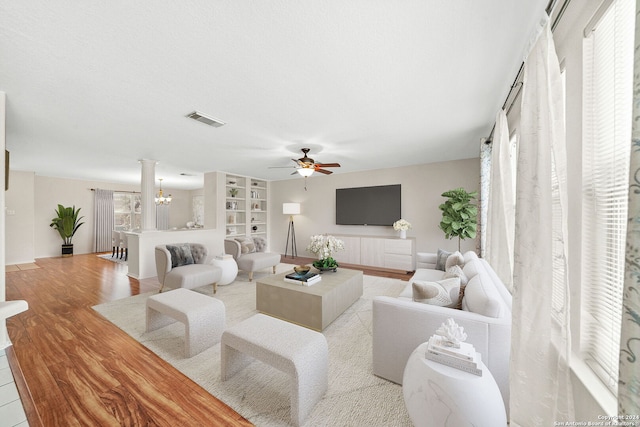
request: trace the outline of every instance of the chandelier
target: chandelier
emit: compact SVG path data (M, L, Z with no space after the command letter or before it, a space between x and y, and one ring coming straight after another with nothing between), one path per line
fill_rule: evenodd
M156 205L168 205L171 203L172 197L170 193L166 198L163 194L162 185L162 180L164 179L159 179L160 183L160 186L159 193L156 195L155 200Z

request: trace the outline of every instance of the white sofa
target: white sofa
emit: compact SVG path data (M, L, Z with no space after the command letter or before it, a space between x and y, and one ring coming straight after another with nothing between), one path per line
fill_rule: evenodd
M466 287L461 310L416 302L412 301L412 283L416 280L434 281L442 279L444 271L434 269L418 268L402 294L397 298L381 296L373 298L372 350L373 362L373 374L402 385L404 369L410 355L417 346L428 340L442 323L451 318L464 329L468 336L467 340L481 354L483 363L487 366L500 388L507 411L509 406L509 370L512 296L486 261L477 257L474 252L468 252L464 254L465 261L463 270L469 281Z

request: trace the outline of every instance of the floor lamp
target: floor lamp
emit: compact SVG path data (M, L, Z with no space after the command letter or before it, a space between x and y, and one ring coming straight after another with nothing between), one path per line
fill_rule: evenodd
M294 225L293 216L300 214L300 203L283 203L283 214L289 215L289 223L287 235L287 239L285 251L285 257L287 256L289 241L291 241L292 251L292 258L295 258L297 255L297 251Z

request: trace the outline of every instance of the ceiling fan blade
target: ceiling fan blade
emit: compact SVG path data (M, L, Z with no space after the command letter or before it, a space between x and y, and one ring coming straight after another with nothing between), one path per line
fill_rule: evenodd
M316 170L315 168L315 171L320 173L328 175L328 174L332 174L334 172L326 170L317 168Z
M279 168L288 168L286 169L296 168L296 166L284 166L278 167L272 166L267 168L270 168L268 169Z
M316 164L317 167L340 167L342 166L338 163L319 163L321 164Z
M297 170L292 173L289 175L294 175L298 174Z

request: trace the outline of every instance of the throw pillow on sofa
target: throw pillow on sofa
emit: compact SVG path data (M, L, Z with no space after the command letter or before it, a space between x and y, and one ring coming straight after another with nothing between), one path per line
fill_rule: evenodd
M466 286L468 281L468 279L463 270L459 265L455 265L450 267L444 272L443 279L452 278L459 278L461 287Z
M464 258L461 252L457 251L455 251L448 256L445 262L445 271L447 271L450 267L455 266L464 266Z
M180 266L194 264L194 260L191 251L190 244L184 244L180 245L166 245L167 250L171 253L171 262L172 268L178 267Z
M458 304L458 298L460 286L460 278L451 278L433 282L416 280L412 283L413 293L413 300L416 302L446 307L452 307Z
M464 297L465 288L468 282L468 279L463 270L459 265L455 265L449 268L448 268L443 277L444 278L460 278L460 289L457 303L455 306L456 309L460 309L462 308L461 304Z
M445 271L446 267L446 262L447 258L451 255L451 252L445 251L441 249L438 249L437 253L436 262L436 269L438 270Z
M241 254L245 254L252 253L256 252L256 247L254 242L252 238L248 237L241 237L235 239L240 243L241 247Z

